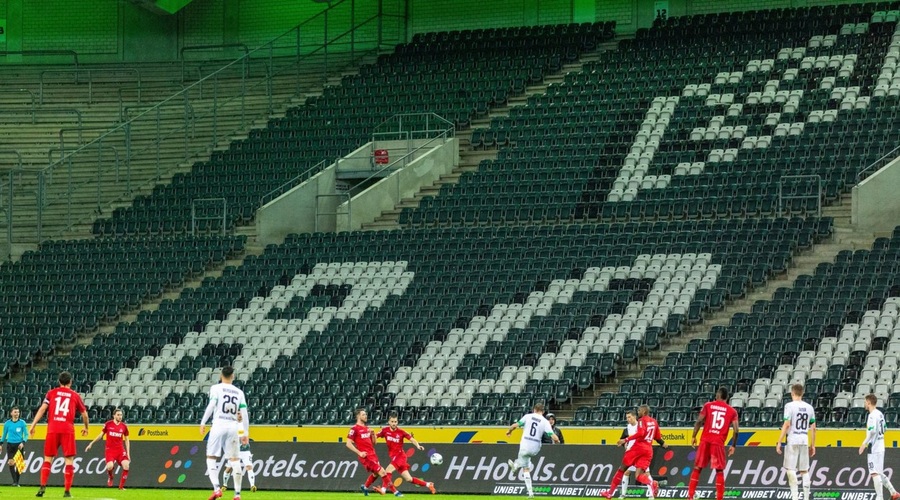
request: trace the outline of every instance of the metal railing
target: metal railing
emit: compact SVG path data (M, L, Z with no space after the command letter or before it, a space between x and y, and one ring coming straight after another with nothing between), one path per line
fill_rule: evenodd
M261 197L259 203L258 207L261 207L282 195L298 184L304 181L313 175L313 172L324 169L327 165L327 160L323 160L309 168Z
M30 104L32 124L34 124L36 120L36 102L35 95L32 91L28 89L21 88L19 89L0 89L0 93L27 93L30 98Z
M185 160L206 157L224 135L247 122L245 98L250 91L257 90L266 97L258 103L273 111L275 94L294 95L302 88L301 76L311 75L325 80L334 67L334 54L350 55L349 62L360 56L376 52L383 44L380 13L363 20L355 20L356 0L338 0L309 20L242 55L194 82L185 82L184 88L148 107L121 105L122 121L89 141L79 140L79 147L72 149L61 143L61 156L37 173L38 228L44 227L45 208L59 207L53 215L55 221L64 221L67 228L72 226L77 211L83 219L89 217L78 203L72 203L72 194L80 189L97 189L97 169L101 169L99 188L107 205L130 197L133 179L125 187L103 172L109 169L103 158L98 158L97 151L115 146L119 156L119 164L130 176L135 170L135 161L155 162L155 176L137 182L153 182L178 165L178 159L165 166L161 150L164 144L176 140L182 143L181 157ZM265 75L248 79L245 68L251 62L263 62ZM161 119L168 106L184 110L178 118ZM92 174L75 176L83 170ZM39 240L46 236L39 228ZM227 124L222 121L224 115L230 120ZM200 88L207 88L200 98Z
M900 146L898 146L893 149L857 173L856 178L856 184L858 184L867 177L873 173L886 165L891 161L900 156Z
M4 212L6 228L6 248L3 254L3 260L12 260L13 231L13 205L14 176L22 171L22 156L19 151L8 149L9 150L0 149L0 156L5 155L10 155L16 157L16 163L14 167L8 168L7 177L7 185L3 186L0 182L0 212ZM6 194L4 194L4 187L6 188ZM4 195L7 199L3 200ZM6 201L4 209L4 201Z
M50 83L45 81L45 76L50 75L67 75L71 74L74 78L74 83L86 83L88 87L88 104L93 104L93 99L94 73L124 73L136 75L136 82L138 87L141 88L141 75L140 71L134 68L125 68L81 69L76 66L74 69L66 69L46 70L41 72L39 78L39 104L44 105L44 88ZM81 81L81 74L87 74L87 82ZM121 78L116 80L121 82Z
M782 176L778 182L778 204L777 217L785 216L784 212L787 207L786 201L793 200L816 200L816 213L819 218L822 214L822 205L823 183L822 178L818 175L793 175L789 176ZM785 184L790 185L799 186L803 192L790 194L785 194ZM807 191L813 184L815 187L815 192Z

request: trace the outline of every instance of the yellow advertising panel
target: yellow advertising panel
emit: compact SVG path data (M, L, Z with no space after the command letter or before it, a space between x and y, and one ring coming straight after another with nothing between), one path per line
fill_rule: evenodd
M433 444L442 443L517 443L520 435L515 432L510 438L505 435L506 427L429 427L403 426L421 442ZM350 427L323 426L251 426L251 440L259 442L303 442L312 443L343 442ZM199 425L152 425L130 424L130 438L135 441L200 441L207 437L199 432ZM614 428L567 427L561 427L566 444L613 444L621 437L622 429ZM817 432L816 443L818 447L858 447L865 438L864 430L836 429L821 429ZM775 446L780 429L746 429L741 431L739 446ZM690 445L692 428L671 428L663 431L663 440L672 445ZM886 441L888 447L897 447L900 439L900 432L889 432ZM98 425L92 425L91 435L86 439L93 439L102 427ZM37 430L35 438L42 439L45 435L45 426L41 425Z

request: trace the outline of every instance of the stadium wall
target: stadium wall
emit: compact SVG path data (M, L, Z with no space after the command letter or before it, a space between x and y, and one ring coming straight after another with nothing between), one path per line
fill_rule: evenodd
M0 50L17 51L50 50L73 50L78 53L80 62L125 62L178 60L180 48L190 46L241 43L254 48L282 34L326 9L327 3L308 1L263 0L194 0L175 15L158 15L125 0L93 0L87 4L68 0L0 0L0 20L5 21L5 43L0 37ZM348 30L353 20L358 23L377 14L380 1L348 0L332 11L328 23L328 37L333 38ZM301 44L310 47L320 45L325 35L325 25L320 18L306 25L301 35ZM396 40L405 34L405 25L392 16L382 25L384 40ZM66 63L72 58L6 56L0 60L12 63ZM405 0L381 0L385 14L404 16ZM378 40L378 22L362 28L357 40ZM232 59L241 53L235 52L221 52L219 56ZM344 44L338 43L330 49L337 52L348 50Z
M368 474L343 444L277 443L254 443L251 447L257 484L264 490L322 491L353 491L359 496L358 488ZM506 463L518 453L518 444L447 444L427 445L422 453L409 446L407 454L411 474L434 483L440 493L475 493L501 495L524 495L524 485ZM616 446L574 445L545 445L533 462L532 475L537 495L596 498L609 482L622 457L622 449ZM210 488L205 472L205 443L198 441L136 443L132 448L135 457L128 481L128 488ZM727 498L781 499L789 497L781 457L771 448L739 448L726 466ZM831 498L845 500L871 500L875 492L870 488L865 458L833 448L818 449L809 467L816 498ZM685 498L695 453L692 447L671 446L667 449L656 448L649 472L665 486L656 498ZM76 487L106 485L105 462L101 446L90 453L80 453L75 460ZM30 442L25 453L26 469L21 482L27 485L36 485L43 460L41 442ZM713 498L713 474L706 472L702 475L697 498ZM50 487L58 487L62 480L62 457L52 463ZM900 463L895 453L885 456L885 475L889 477ZM645 488L638 486L628 490L627 497L644 498ZM397 476L393 483L405 492L417 491ZM385 446L380 443L375 448L383 466L387 464ZM432 465L429 458L435 451L443 456L443 464Z

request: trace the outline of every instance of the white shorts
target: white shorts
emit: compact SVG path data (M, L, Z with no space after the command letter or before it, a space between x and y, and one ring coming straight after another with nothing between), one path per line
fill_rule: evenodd
M883 475L884 465L884 451L880 451L867 454L867 460L868 470L870 474L879 474Z
M252 467L253 463L251 451L240 451L239 454L241 465L245 467Z
M239 429L237 425L232 426L219 424L212 427L209 434L207 444L207 456L231 458L235 458L239 457L239 453L240 443L238 433Z
M805 472L809 470L809 450L807 445L787 444L784 448L784 456L783 467L785 470Z
M531 458L537 455L541 448L540 444L532 445L522 443L520 446L519 453L515 464L517 468L523 469L527 468L532 470L533 466Z

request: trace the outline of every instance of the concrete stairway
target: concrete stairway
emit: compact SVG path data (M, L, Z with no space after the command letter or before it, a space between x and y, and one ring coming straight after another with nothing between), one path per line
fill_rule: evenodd
M640 378L645 366L662 364L669 352L684 352L692 339L708 339L710 329L715 326L728 325L734 314L750 312L753 304L759 300L770 300L779 287L792 287L798 276L814 274L816 266L823 262L833 262L839 251L871 248L876 235L856 232L850 225L851 198L849 194L844 194L839 205L827 207L823 210L823 215L835 218L833 239L795 256L787 272L770 280L763 286L749 292L745 298L726 304L725 308L706 317L702 323L687 328L681 336L663 340L661 349L643 355L636 365L620 368L614 380L607 383L595 384L592 389L574 397L560 408L553 408L558 418L568 420L573 418L575 409L581 406L594 406L602 392L618 392L622 380L632 378Z
M320 93L324 83L337 83L351 69L374 58L370 54L363 60L330 55L328 75L323 74L316 60L303 62L300 81L295 74L277 76L272 80L271 104L262 78L247 78L244 98L225 99L221 96L238 96L243 83L239 76L226 74L218 80L219 97L214 97L212 82L192 88L190 106L186 109L184 99L175 99L132 123L130 141L132 155L129 167L125 166L125 132L121 130L104 137L102 149L93 147L76 156L70 168L68 164L55 167L47 176L41 238L89 236L91 223L100 214L108 215L117 206L128 205L135 194L148 194L157 183L168 182L175 173L188 171L196 161L206 159L214 149L226 149L232 140L244 138L253 127L264 127L270 118L284 115L287 108L304 103L306 97ZM0 122L0 138L4 138L4 149L14 149L22 154L24 166L29 169L46 168L50 151L56 149L53 158L58 160L59 136L62 129L67 149L85 144L119 124L123 115L134 117L181 88L181 66L160 65L144 70L142 101L138 102L135 90L130 85L95 87L90 102L81 83L58 84L44 91L45 102L63 102L82 111L84 129L80 138L65 113L38 113L34 125L28 113L13 114ZM38 176L31 171L14 177L13 242L20 251L37 244ZM0 247L5 246L6 232L0 228ZM113 148L118 149L120 160L116 170ZM46 110L57 109L60 104L43 106ZM123 89L120 103L118 89ZM189 129L185 133L186 116ZM28 79L24 73L18 78Z
M487 115L473 120L470 130L456 132L460 145L460 164L448 174L443 175L434 183L423 187L411 197L403 199L393 209L384 212L372 222L362 226L362 230L387 230L399 228L399 218L403 208L416 208L425 196L437 196L442 186L456 184L464 172L476 172L481 161L487 159L497 159L497 148L476 150L471 147L471 138L474 129L489 128L493 118L508 116L512 107L525 105L529 96L544 94L550 84L563 82L566 74L581 71L585 62L596 61L600 52L615 49L617 41L603 43L594 51L583 54L577 62L565 64L559 72L546 76L541 84L526 87L525 94L509 98L505 106L490 109Z

